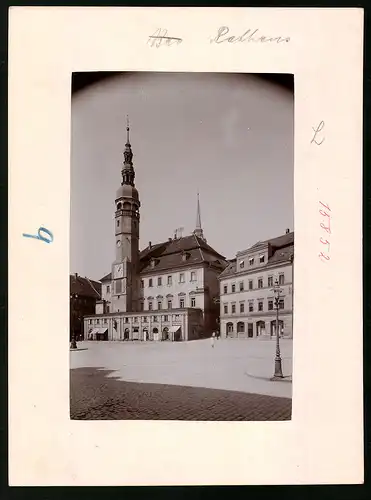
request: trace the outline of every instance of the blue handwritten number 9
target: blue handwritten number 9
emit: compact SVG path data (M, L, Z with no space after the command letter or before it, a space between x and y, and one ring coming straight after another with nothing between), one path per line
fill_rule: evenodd
M52 232L47 229L43 227L40 227L38 230L38 234L36 235L27 234L23 233L24 238L25 237L38 239L47 243L49 243L53 242L53 236ZM41 234L42 232L49 236L51 238L46 237Z

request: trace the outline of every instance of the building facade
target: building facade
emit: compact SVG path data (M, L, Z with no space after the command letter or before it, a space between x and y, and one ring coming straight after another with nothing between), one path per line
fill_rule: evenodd
M281 291L279 301L279 334L284 337L292 338L293 332L293 274L294 248L294 233L286 229L286 234L276 238L257 243L246 250L237 253L236 258L231 261L228 266L219 276L220 286L220 328L222 337L261 338L272 338L276 333L276 314L274 286L277 281Z
M96 307L96 302L101 299L101 283L82 277L76 273L70 276L70 341L73 338L78 339L82 339L84 335L84 316L91 314L94 314Z
M209 336L216 327L219 319L219 307L216 303L219 296L219 275L228 265L226 259L208 244L202 231L199 198L197 200L197 212L196 227L191 235L183 237L174 236L166 241L154 245L150 242L144 250L139 251L140 205L139 193L134 184L135 175L128 126L121 185L117 191L115 199L115 258L110 273L101 279L102 289L101 300L97 301L95 314L84 318L85 338L108 340L190 340Z

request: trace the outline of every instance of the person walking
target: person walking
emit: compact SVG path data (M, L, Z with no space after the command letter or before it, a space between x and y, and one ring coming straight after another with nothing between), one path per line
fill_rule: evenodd
M212 348L214 348L215 340L215 332L213 332L211 338L211 344Z

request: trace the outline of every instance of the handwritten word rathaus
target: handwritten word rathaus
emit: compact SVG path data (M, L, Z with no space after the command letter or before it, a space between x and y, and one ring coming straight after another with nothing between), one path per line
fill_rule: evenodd
M223 26L218 29L218 32L215 38L211 39L210 43L214 42L219 44L225 42L231 43L244 42L269 43L273 42L278 44L282 42L289 42L291 37L283 37L279 36L273 37L260 35L259 29L249 29L245 31L242 35L236 36L227 36L229 33L229 29L227 26Z
M149 36L148 44L152 47L156 47L157 48L161 46L162 45L171 46L175 44L178 45L184 41L180 38L176 37L171 37L167 35L168 33L167 29L164 29L158 28L155 32L154 34Z

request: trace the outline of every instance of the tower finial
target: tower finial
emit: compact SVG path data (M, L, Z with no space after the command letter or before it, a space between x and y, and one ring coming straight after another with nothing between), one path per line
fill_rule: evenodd
M201 222L200 204L199 195L199 191L197 191L197 208L196 223L196 227L194 231L194 235L206 241L204 237Z
M129 120L129 115L127 115L127 129L126 127L127 133L127 140L126 144L130 144L129 131L130 131Z

